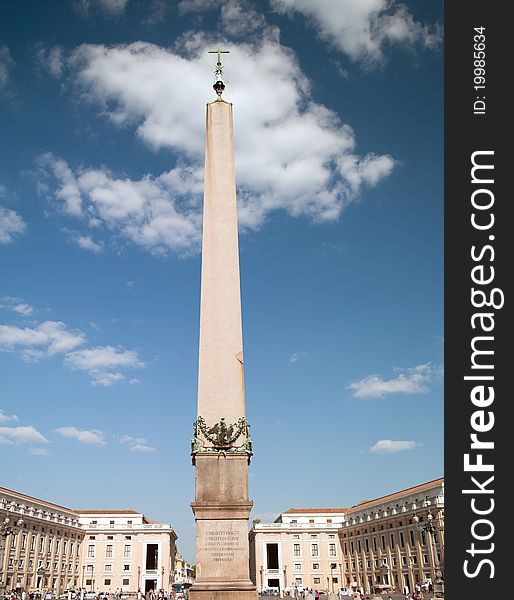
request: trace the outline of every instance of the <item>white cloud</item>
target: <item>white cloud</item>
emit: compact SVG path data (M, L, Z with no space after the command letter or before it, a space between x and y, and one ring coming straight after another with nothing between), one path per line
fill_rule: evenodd
M209 80L215 60L208 52L214 45L201 34L189 34L181 43L181 51L187 50L186 57L152 44L140 42L122 46L82 45L72 54L69 62L78 90L86 101L94 101L100 108L103 116L117 126L135 126L137 135L152 148L170 148L181 157L173 169L158 176L149 174L136 181L102 168L72 168L61 158L46 153L39 161L42 171L56 179L55 195L68 215L82 218L88 226L102 227L153 252L175 251L182 253L199 248L201 217L200 211L203 182L204 124L205 100L213 100ZM241 228L258 228L272 211L283 210L294 216L306 216L315 221L336 220L347 204L356 200L364 186L374 186L394 168L395 160L389 155L357 154L355 134L350 126L341 122L336 113L312 100L309 80L303 75L293 52L282 46L271 36L264 36L259 46L231 44L231 52L238 60L227 59L226 99L234 103L235 134L239 216Z
M13 421L17 421L20 419L15 415L6 415L2 409L0 409L0 423L4 422Z
M48 455L48 450L44 448L30 448L27 450L28 454L35 456L44 456Z
M48 73L57 80L62 76L65 62L62 48L60 46L56 46L49 48L44 47L39 43L36 49L36 62L37 68Z
M72 350L85 342L85 335L79 330L68 330L63 322L46 321L35 327L29 327L21 328L16 326L4 325L0 325L0 350L9 351L18 350L24 358L31 360L36 360L44 356L48 356Z
M65 364L72 368L87 371L91 378L93 384L100 385L108 387L125 379L123 374L118 370L126 368L140 368L145 367L145 363L139 359L137 352L125 349L121 347L102 346L80 350L68 353L65 358Z
M271 6L279 12L291 15L298 12L312 24L320 38L355 61L359 61L370 67L384 62L386 46L394 44L403 47L412 47L417 44L432 48L442 43L442 32L439 24L432 27L417 22L405 5L392 0L329 0L271 0Z
M14 445L26 443L48 443L49 441L36 429L32 426L20 426L16 427L0 427L0 444L9 445Z
M289 359L289 362L292 363L298 362L300 360L304 358L309 354L305 352L298 352L292 354Z
M3 44L0 48L0 95L7 92L10 86L10 72L14 65L15 64L8 47Z
M382 440L378 440L370 449L371 452L381 454L392 454L406 451L422 445L420 443L413 441L404 441Z
M137 385L141 383L141 381L137 378L131 378L128 383L131 385Z
M106 169L83 169L74 174L65 161L48 154L40 157L39 164L52 172L59 184L55 196L63 202L62 208L66 214L92 219L95 227L102 224L108 229L157 254L168 250L187 251L192 247L199 247L201 218L198 206L188 208L186 199L179 208L176 198L188 194L201 195L203 176L199 168L178 167L157 177L147 175L138 181L116 176ZM97 252L105 250L103 244L93 241L89 234L73 238L82 248Z
M0 308L5 308L15 312L23 316L29 316L34 312L34 308L20 298L7 296L0 298Z
M440 378L442 371L441 367L433 367L429 362L412 368L400 370L401 369L395 369L401 373L395 378L387 380L377 375L369 375L357 382L351 384L346 388L354 390L354 396L361 398L382 398L387 394L414 394L425 393L429 391L428 384L434 380Z
M74 5L78 12L84 16L89 15L91 11L95 12L98 10L106 16L120 16L125 10L129 0L75 0Z
M140 437L135 438L128 435L125 435L120 438L120 443L129 446L130 450L134 452L142 453L146 453L155 451L154 447L150 446L146 438Z
M74 238L75 243L80 247L84 249L92 252L96 254L104 253L104 247L102 243L96 242L88 235L78 236Z
M23 233L26 229L26 225L23 219L16 211L0 206L0 244L10 243L14 238L16 236Z
M152 1L148 8L148 13L143 22L147 25L154 25L161 22L165 20L172 7L168 0L152 0Z
M253 33L258 31L270 34L270 29L263 15L258 13L253 7L252 3L247 0L181 0L179 3L179 13L194 12L198 13L215 9L220 9L220 21L218 27L223 33L232 36L240 36Z
M13 305L13 310L16 312L25 316L29 315L33 313L33 307L25 303L21 303L14 306Z
M76 439L78 442L89 445L105 445L104 434L98 430L80 430L74 426L67 426L65 427L56 428L55 431L64 437L69 438Z

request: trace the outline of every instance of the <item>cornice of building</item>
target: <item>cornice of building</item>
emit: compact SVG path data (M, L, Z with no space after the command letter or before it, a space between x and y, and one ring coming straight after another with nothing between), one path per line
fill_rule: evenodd
M9 513L13 513L23 518L29 517L58 526L65 526L81 530L82 526L79 522L78 516L72 509L49 502L12 490L6 488L0 487L0 510Z
M157 522L147 518L141 513L131 509L92 510L88 509L80 510L75 510L0 486L0 511L7 513L13 513L23 518L31 517L41 522L59 526L71 527L83 533L114 533L118 532L126 534L130 532L137 533L165 533L171 535L175 541L177 536L171 525ZM124 515L131 517L139 516L143 522L138 524L116 524L113 528L109 523L92 525L83 521L89 517L119 517Z
M408 514L412 515L418 512L444 510L444 476L400 491L370 500L363 501L349 508L291 508L278 516L273 523L256 523L250 532L251 538L258 533L277 533L307 530L320 532L325 531L342 530L368 522ZM336 513L342 516L341 522L333 523L293 523L289 521L284 523L282 519L289 516L302 517L312 517L329 516L333 518Z

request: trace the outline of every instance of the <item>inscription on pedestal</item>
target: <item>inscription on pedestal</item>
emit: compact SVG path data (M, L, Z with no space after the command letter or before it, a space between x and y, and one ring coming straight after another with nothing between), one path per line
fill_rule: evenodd
M240 535L240 531L222 530L206 530L205 549L210 556L213 562L221 563L233 561L237 553L243 550L241 543Z

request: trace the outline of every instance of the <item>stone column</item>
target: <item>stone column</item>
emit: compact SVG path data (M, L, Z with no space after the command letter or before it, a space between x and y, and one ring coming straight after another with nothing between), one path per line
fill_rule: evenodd
M192 506L196 523L196 580L190 591L190 600L244 600L257 598L256 589L249 576L248 520L253 503L248 499L248 466L251 450L245 408L236 193L233 135L232 105L220 99L207 105L202 256L198 397L198 413L192 445L192 456L196 469L196 494Z

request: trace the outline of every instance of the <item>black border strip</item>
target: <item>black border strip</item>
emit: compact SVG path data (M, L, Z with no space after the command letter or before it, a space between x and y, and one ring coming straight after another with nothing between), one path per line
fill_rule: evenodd
M451 600L512 595L513 584L509 568L502 565L511 560L507 540L511 528L508 485L512 477L510 456L514 456L510 443L514 436L509 420L509 406L512 401L508 378L510 364L509 333L513 331L509 316L512 295L509 291L514 251L509 239L514 239L508 217L514 198L506 184L513 169L509 163L513 152L507 148L507 138L512 127L507 89L512 77L512 41L514 30L508 31L507 3L471 0L460 2L445 3L445 563L444 567L445 597ZM481 461L495 471L465 470L466 453L471 466ZM473 432L481 442L493 442L494 448L471 448ZM494 354L478 353L472 359L472 346ZM473 160L480 165L494 167L490 169L478 167L472 174ZM478 307L484 297L492 306ZM489 313L490 317L477 317L478 313ZM494 268L494 279L488 283L476 282L490 280Z

